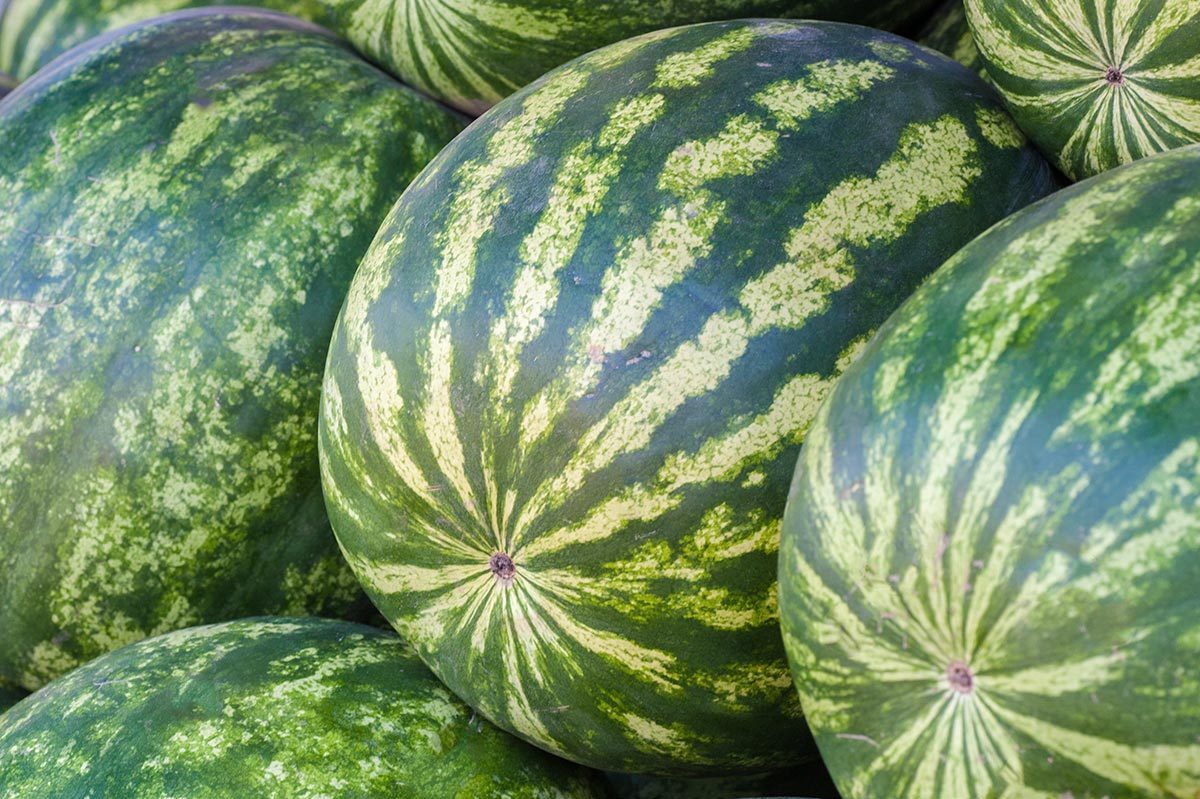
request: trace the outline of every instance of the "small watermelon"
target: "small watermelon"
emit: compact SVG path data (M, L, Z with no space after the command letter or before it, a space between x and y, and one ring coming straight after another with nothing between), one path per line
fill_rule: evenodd
M38 691L0 719L0 782L7 796L35 799L87 797L223 799L227 797L374 799L603 799L601 777L535 749L488 724L444 688L395 634L351 623L309 618L255 618L173 632L109 653Z
M1002 796L1149 799L1200 796L1200 427L1200 148L1193 146L1118 169L1069 189L1012 217L962 250L892 318L838 383L809 433L788 502L780 561L780 600L787 646L801 701L830 771L847 799L989 799Z
M184 11L95 39L35 75L0 103L0 427L0 676L31 689L105 651L166 630L257 613L345 613L361 596L329 530L320 490L316 435L321 371L330 333L354 270L388 209L419 169L463 126L460 117L397 83L317 27L274 12L210 10Z
M761 771L800 762L812 753L783 655L774 590L778 527L798 447L824 393L871 333L924 277L983 229L1054 188L1049 165L1026 144L988 87L959 64L893 35L845 24L745 21L684 27L626 41L576 60L497 106L448 147L402 197L363 261L337 327L326 372L321 433L326 501L344 552L377 606L449 686L499 725L561 755L608 770L697 776Z

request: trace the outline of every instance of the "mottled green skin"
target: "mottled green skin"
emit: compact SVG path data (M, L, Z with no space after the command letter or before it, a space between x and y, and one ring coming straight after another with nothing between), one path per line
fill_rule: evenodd
M667 3L647 0L252 0L248 4L280 9L318 22L347 37L356 47L408 83L455 106L476 114L552 69L585 52L651 30L711 20L757 17L785 17L842 20L897 30L927 12L937 0L673 0ZM173 9L213 4L197 0L12 0L8 13L0 23L0 68L26 77L64 49L106 30Z
M1071 179L1080 180L1155 153L1200 142L1200 0L965 0L966 15L991 82L999 89L1015 119L1035 144Z
M0 782L8 795L30 799L96 796L132 799L247 797L368 799L403 797L410 799L599 799L603 796L600 777L524 744L481 719L434 678L405 643L393 634L357 624L318 619L255 618L172 632L110 653L43 688L8 714L0 725Z
M316 446L320 376L329 335L356 265L389 207L414 173L461 127L456 116L396 83L314 27L272 12L182 12L92 43L27 81L0 106L0 360L0 676L32 688L107 650L167 630L254 613L345 613L360 595L330 533L320 493Z
M28 77L65 51L107 31L174 11L223 4L204 0L7 0L7 5L0 4L0 69L22 78ZM324 0L239 0L225 5L252 6L276 10L325 25L334 21L331 12Z
M812 751L784 662L774 590L778 526L799 442L828 386L861 344L922 278L980 230L1052 189L1048 166L1019 136L991 91L958 64L889 34L841 24L762 21L700 25L634 39L585 56L502 103L449 146L401 198L360 267L332 343L322 403L322 469L331 521L352 566L379 608L455 691L497 723L556 753L609 770L698 776L758 771L800 762ZM511 555L517 572L509 583L493 575L489 560L497 551Z
M1200 796L1200 516L1200 161L1200 146L1150 158L1068 189L1004 222L960 252L892 318L835 388L808 436L788 503L780 565L784 635L802 703L827 764L847 799L1183 797ZM970 671L971 683L949 679L955 661Z
M951 57L987 80L986 68L977 48L966 17L963 0L946 0L917 36L919 42Z

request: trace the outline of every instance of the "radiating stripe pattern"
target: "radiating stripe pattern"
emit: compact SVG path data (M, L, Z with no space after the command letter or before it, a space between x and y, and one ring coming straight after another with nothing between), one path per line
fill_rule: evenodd
M486 723L439 682L396 634L362 625L323 619L258 617L177 631L137 643L97 659L33 695L0 721L0 783L8 796L26 799L63 799L67 797L115 797L141 799L265 796L303 799L393 797L420 799L507 797L514 799L599 799L606 795L598 776L541 752Z
M463 119L382 74L323 30L277 13L193 10L158 19L94 43L27 81L0 105L0 388L0 676L33 688L117 646L191 624L265 612L342 614L366 602L338 552L322 505L316 439L320 379L329 336L357 264L394 200L423 165L462 128Z
M847 799L975 797L1191 797L1200 794L1200 592L1200 297L1200 146L1148 158L1068 189L1002 223L959 253L890 320L836 386L808 435L788 501L779 562L785 642L803 706L826 762Z
M569 65L502 103L441 153L399 201L358 270L331 345L323 396L321 451L327 504L344 552L376 604L449 685L487 717L552 751L608 769L675 773L758 770L803 758L807 742L779 639L774 581L779 523L795 454L819 402L866 337L929 272L984 227L1051 190L1050 167L1024 143L992 93L959 65L890 35L835 23L745 22L700 25L628 40Z
M1072 179L1082 179L1145 156L1200 141L1200 0L966 0L967 17L989 74L1024 132Z
M578 55L637 34L685 24L724 19L784 17L837 20L897 30L919 19L937 0L674 0L668 3L646 0L597 3L590 0L248 0L239 3L281 10L320 23L348 39L359 50L409 84L456 107L477 114L504 97ZM107 30L169 11L212 4L209 0L11 0L0 24L0 69L24 78L69 47Z

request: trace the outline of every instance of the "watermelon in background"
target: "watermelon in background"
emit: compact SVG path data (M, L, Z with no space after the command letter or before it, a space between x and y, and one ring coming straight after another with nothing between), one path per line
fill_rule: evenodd
M0 3L0 69L22 78L28 77L62 53L102 33L156 16L178 10L223 4L201 0L8 0ZM327 25L334 19L325 0L239 0L225 5L252 6L276 10Z
M746 21L697 25L631 39L572 62L496 107L442 152L397 204L358 272L332 342L323 396L321 465L331 519L350 563L378 607L449 686L499 725L568 758L611 770L695 776L753 772L801 762L812 753L780 642L774 587L778 526L799 443L826 390L879 323L943 260L992 223L1053 189L1049 166L1023 141L992 91L959 64L890 34L842 24Z
M606 795L601 777L526 745L482 720L444 688L396 635L356 624L326 620L256 618L173 632L105 655L34 694L0 720L0 786L21 799L59 799L84 796L159 799L164 796L209 797L305 797L439 799L600 799Z
M254 613L345 613L364 601L329 531L320 491L316 443L320 377L330 333L354 270L387 210L414 174L463 126L461 118L395 82L316 26L279 14L249 10L184 11L89 42L33 77L0 104L0 378L0 678L33 688L107 650L170 629Z
M920 19L937 0L674 0L668 3L644 0L320 0L252 0L248 3L284 10L330 27L401 79L439 99L475 114L555 67L587 51L651 30L702 21L748 17L783 17L833 19L895 29ZM105 30L171 10L212 4L197 0L9 0L10 9L0 22L0 67L22 77L30 74L61 51Z
M977 73L982 79L987 80L986 70L967 21L963 0L946 0L916 37L921 44L945 54Z
M1148 0L1140 3L1111 0L966 0L967 17L988 73L1023 130L1068 177L1079 180L1145 156L1200 141L1200 0Z
M982 799L999 796L1152 798L1200 796L1200 428L1200 145L1143 160L1063 191L1002 223L958 253L890 320L834 389L805 441L788 504L780 562L781 608L791 664L803 705L829 768L846 799Z
M655 0L420 0L399 3L376 0L321 0L330 5L337 17L336 27L361 50L407 82L459 108L476 114L552 69L585 52L652 30L713 20L759 17L781 17L838 20L896 30L922 17L938 0L675 0L666 3Z

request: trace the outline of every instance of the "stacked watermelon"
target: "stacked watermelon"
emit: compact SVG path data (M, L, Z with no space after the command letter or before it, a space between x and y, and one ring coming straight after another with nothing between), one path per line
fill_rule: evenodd
M205 8L202 0L0 0L0 68L25 81L0 102L0 683L0 794L16 796L709 798L788 794L834 799L1200 797L1200 437L1200 144L1200 100L1200 0L946 0L616 0L258 0L258 8ZM847 21L918 34L930 48Z

